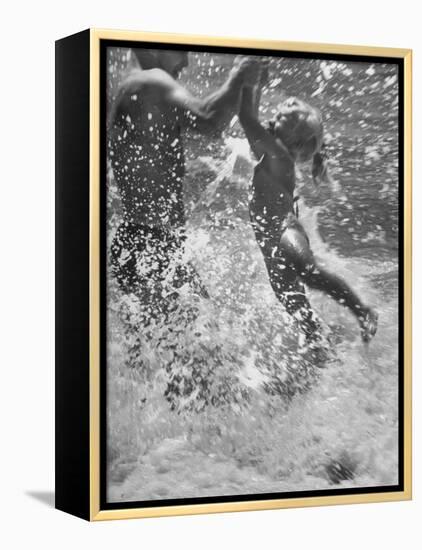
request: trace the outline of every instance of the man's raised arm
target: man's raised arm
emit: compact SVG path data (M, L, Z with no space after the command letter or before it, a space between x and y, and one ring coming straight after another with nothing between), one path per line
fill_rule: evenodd
M181 86L177 89L173 89L170 93L170 101L174 102L184 110L186 115L185 120L190 127L204 134L219 134L239 111L242 90L243 86L249 82L254 81L259 73L259 66L257 61L247 57L238 57L227 79L220 88L204 98L195 98L191 93Z
M238 58L225 83L217 90L204 98L196 97L166 72L158 68L135 71L123 85L125 97L131 89L138 90L143 87L151 93L156 94L157 99L180 109L184 112L186 125L204 134L219 133L226 127L234 115L238 113L243 84L252 78L256 78L258 70L258 62L246 57ZM120 102L118 97L115 103L114 111L111 118L115 120Z

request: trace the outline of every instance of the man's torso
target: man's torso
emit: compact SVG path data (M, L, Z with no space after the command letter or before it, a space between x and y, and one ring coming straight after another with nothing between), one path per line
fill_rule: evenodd
M183 189L183 181L185 170L184 150L181 135L180 121L181 117L177 109L167 104L145 88L139 89L132 88L125 91L120 99L114 122L114 134L110 149L110 159L121 197L126 220L134 223L157 226L173 226L184 225Z

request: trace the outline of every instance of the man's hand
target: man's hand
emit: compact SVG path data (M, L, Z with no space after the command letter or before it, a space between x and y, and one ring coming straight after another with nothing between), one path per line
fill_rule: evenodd
M253 57L241 56L237 56L234 61L233 67L231 73L233 76L237 76L241 78L244 86L248 86L252 87L257 84L258 80L260 76L260 62L258 58Z

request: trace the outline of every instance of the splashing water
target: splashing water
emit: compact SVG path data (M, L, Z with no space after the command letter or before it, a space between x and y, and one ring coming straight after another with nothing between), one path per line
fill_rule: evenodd
M321 262L350 281L367 302L377 305L380 316L379 332L369 347L361 343L356 322L347 311L322 294L310 294L311 302L337 343L325 369L318 369L300 351L297 325L275 298L248 218L248 193L253 169L246 140L227 138L222 159L202 156L189 163L186 181L187 241L183 261L192 260L211 298L196 297L188 288L179 289L178 306L163 323L156 319L144 327L142 305L132 296L120 296L111 277L109 283L108 339L108 498L110 502L290 491L396 484L397 480L398 439L397 366L397 262L381 253L377 259L363 255L342 256L320 237L327 203L318 209L301 204L300 218L308 233L313 250ZM169 400L169 379L178 389ZM117 222L112 217L110 228Z

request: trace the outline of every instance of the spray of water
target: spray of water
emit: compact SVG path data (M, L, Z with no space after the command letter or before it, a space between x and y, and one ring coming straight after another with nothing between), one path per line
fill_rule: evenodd
M108 335L108 423L109 501L121 501L302 490L397 483L397 266L394 261L343 257L320 238L318 220L321 210L301 204L301 218L317 257L351 282L369 303L381 304L379 333L368 348L361 343L356 323L349 313L325 296L311 293L311 301L331 338L332 353L318 369L301 348L298 327L275 298L248 217L248 196L253 166L245 139L227 138L223 158L201 157L190 162L186 184L186 203L188 208L187 243L182 257L174 262L193 262L210 297L203 297L187 285L177 289L177 299L165 318L146 319L145 305L135 295L121 295L111 276L109 282ZM119 217L117 208L110 220L110 240Z

